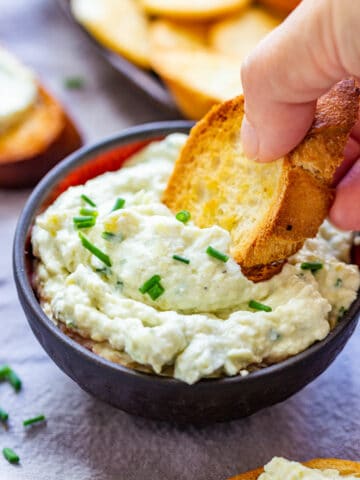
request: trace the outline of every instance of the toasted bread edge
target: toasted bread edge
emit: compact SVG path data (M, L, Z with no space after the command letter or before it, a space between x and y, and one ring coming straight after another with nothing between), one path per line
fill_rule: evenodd
M360 475L360 463L354 461L338 459L330 458L319 458L302 463L306 466L310 468L323 470L328 469L334 469L338 470L341 475ZM260 475L264 472L264 468L259 468L254 470L232 477L228 480L257 480Z
M239 250L233 243L231 252L247 277L256 282L268 279L280 270L286 259L300 249L306 239L315 236L321 224L326 217L333 201L334 193L331 183L334 172L343 160L343 151L351 130L357 119L359 104L359 91L353 79L346 79L339 83L327 94L319 100L313 124L302 142L284 158L278 193L269 205L268 214L262 223L250 234L246 245ZM193 127L188 140L181 151L163 196L164 203L174 211L185 209L197 211L196 199L190 197L192 180L195 176L196 156L199 151L199 142L208 140L209 130L222 125L224 129L228 128L227 122L234 123L233 128L239 131L244 113L244 98L240 96L212 108L208 114ZM201 227L210 226L197 221L196 211L193 220Z

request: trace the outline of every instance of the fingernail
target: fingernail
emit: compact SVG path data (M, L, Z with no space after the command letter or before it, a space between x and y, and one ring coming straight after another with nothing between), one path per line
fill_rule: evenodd
M258 137L256 130L250 123L244 115L241 130L241 139L245 155L252 160L256 160L258 157L259 142Z

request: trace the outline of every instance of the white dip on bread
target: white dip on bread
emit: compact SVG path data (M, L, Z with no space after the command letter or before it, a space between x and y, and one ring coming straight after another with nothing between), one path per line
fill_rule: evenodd
M339 471L334 469L319 470L307 467L297 462L287 460L279 457L274 457L268 464L264 466L264 473L259 476L257 480L314 480L339 479L355 480L357 477L350 475L340 475Z
M36 101L38 94L38 88L36 80L32 72L25 67L12 55L4 49L0 47L0 90L1 94L0 109L0 134L7 129L20 122Z
M228 232L216 226L200 229L190 221L183 223L161 202L160 198L186 135L174 134L162 141L153 143L135 155L119 171L102 175L89 181L84 185L69 188L43 213L37 217L32 236L33 253L38 258L35 281L44 310L54 321L63 323L84 337L97 342L106 342L114 351L125 352L134 362L151 367L154 372L161 374L165 367L173 366L173 376L190 384L208 376L246 374L249 367L265 362L276 362L302 351L328 334L331 327L355 299L360 282L358 267L347 264L352 237L350 233L341 233L325 221L316 239L308 240L300 252L289 260L280 274L265 282L253 283L243 276L239 267L232 258L228 259L230 238ZM84 241L100 249L100 259L83 246L79 233ZM96 210L94 218L85 221L83 208ZM122 208L112 211L115 201L120 198L126 201ZM90 228L79 228L82 222L90 222ZM207 253L209 245L215 250L215 257ZM92 208L87 202L87 197L97 206Z

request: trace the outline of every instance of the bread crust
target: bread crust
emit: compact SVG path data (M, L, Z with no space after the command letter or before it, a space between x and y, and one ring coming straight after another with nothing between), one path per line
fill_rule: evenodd
M48 170L64 157L78 148L82 145L81 137L71 119L64 111L60 103L41 86L39 86L39 94L36 103L31 107L22 121L9 129L0 136L0 186L7 188L20 188L34 185Z
M250 4L250 0L221 0L213 2L180 0L141 0L141 4L147 13L151 15L155 15L168 18L192 21L204 22L223 16L233 14L245 8Z
M198 120L210 110L210 108L240 93L242 89L239 79L238 67L231 59L199 45L199 48L187 47L168 49L155 47L151 49L150 56L152 68L162 79L173 95L179 108L187 118ZM209 77L216 80L209 86ZM219 70L223 74L218 76Z
M337 459L331 458L317 458L319 459L314 459L307 462L303 462L303 466L304 465L310 468L323 470L328 469L333 469L338 470L341 475L355 475L360 477L360 463L348 460ZM233 477L228 480L257 480L260 475L264 472L264 468L259 468Z
M148 34L149 20L138 1L130 0L91 0L71 0L70 4L73 15L76 19L101 44L139 66L148 69L150 66L149 61Z
M240 130L244 112L244 100L241 96L213 108L192 130L188 140L181 152L163 196L164 203L174 211L185 209L189 210L195 223L202 228L217 224L228 230L232 238L231 254L241 267L244 274L255 282L265 280L279 272L286 259L300 249L306 239L315 236L330 208L334 197L334 191L331 185L333 176L343 159L343 151L351 130L357 119L359 106L359 91L353 79L346 79L335 86L332 90L319 100L313 124L305 138L292 152L272 164L253 165L261 173L276 177L274 191L267 201L265 214L252 228L245 230L236 215L236 188L246 183L246 178L238 178L235 160L243 156L240 146ZM226 216L219 214L216 197L223 197L222 210L226 210ZM210 180L212 170L217 173ZM239 182L234 188L234 179Z

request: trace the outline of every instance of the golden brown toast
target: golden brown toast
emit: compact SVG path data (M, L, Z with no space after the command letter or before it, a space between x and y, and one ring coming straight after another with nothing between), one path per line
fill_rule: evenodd
M0 187L24 187L32 185L60 160L81 146L82 142L79 134L72 121L64 111L62 106L40 85L38 99L29 110L20 123L16 124L0 135Z
M103 45L126 58L137 65L144 68L149 68L148 35L148 31L149 21L138 0L71 0L70 4L72 12L75 18Z
M245 59L263 38L280 24L282 20L281 15L275 15L271 12L259 6L252 6L236 16L219 20L212 25L209 30L209 44L218 52L228 56L231 56L241 62Z
M310 468L322 470L329 469L333 469L338 470L341 475L352 475L360 478L360 463L352 461L339 459L329 458L321 459L314 459L307 462L303 462L303 466L304 465ZM233 477L228 480L257 480L260 475L264 472L264 468L259 468Z
M229 231L232 239L231 254L241 267L244 274L253 281L262 281L280 271L286 259L300 249L306 239L315 236L319 227L327 215L333 200L332 180L334 173L343 160L343 150L352 128L358 118L359 102L359 90L352 79L347 79L339 83L319 100L313 124L303 141L291 152L283 158L271 163L257 163L246 158L243 152L240 140L240 132L244 111L244 100L241 96L216 106L199 122L192 129L189 137L180 154L163 196L164 203L174 212L185 209L191 212L192 219L201 229L216 224Z
M145 11L151 15L156 15L162 17L194 21L207 21L220 16L229 15L245 8L251 3L251 0L173 0L141 0L140 3L144 7Z

